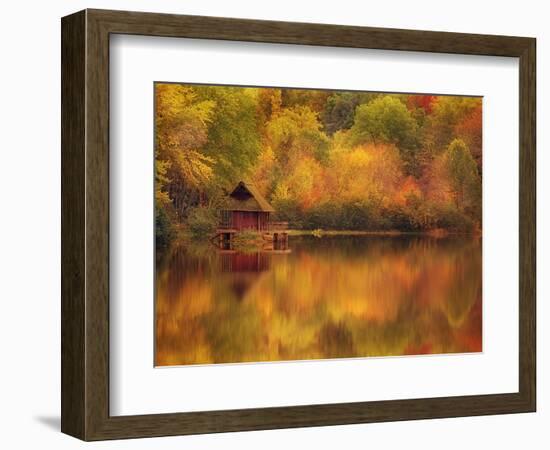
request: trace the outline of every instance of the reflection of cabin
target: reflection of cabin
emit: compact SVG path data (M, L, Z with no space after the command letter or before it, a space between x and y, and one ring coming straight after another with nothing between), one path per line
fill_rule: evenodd
M236 300L242 300L253 287L257 283L265 276L270 267L270 254L265 252L243 253L232 251L222 252L221 253L221 268L223 273L230 273L227 282L235 296Z
M242 181L240 181L228 196L221 212L221 221L217 231L216 238L222 248L231 249L234 234L247 230L259 232L263 240L273 244L274 247L286 249L288 236L287 234L288 222L271 222L271 215L275 210L257 189L253 184Z
M221 254L222 272L247 273L253 272L257 273L267 271L270 267L270 262L269 255L261 252L250 253L229 252Z

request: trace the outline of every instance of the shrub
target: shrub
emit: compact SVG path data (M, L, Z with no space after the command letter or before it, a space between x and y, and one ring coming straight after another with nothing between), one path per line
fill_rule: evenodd
M186 222L190 232L195 236L202 237L208 236L216 230L218 223L218 218L216 213L210 209L202 207L198 207L190 209Z
M240 232L235 234L233 238L233 245L234 249L239 250L244 252L248 251L253 252L258 250L258 248L262 246L264 242L261 233L253 230L244 230Z
M461 232L472 232L475 227L475 222L465 214L461 212L452 204L446 204L438 207L436 214L437 220L437 228L444 228L452 231Z
M379 230L391 228L391 219L385 216L379 207L371 202L365 201L359 201L355 202L350 202L340 205L333 202L324 203L316 206L304 214L303 225L305 229L323 229L346 230Z
M305 227L305 215L297 201L293 199L275 199L272 204L276 211L274 216L274 220L281 221L288 221L292 228L300 229Z
M320 228L329 229L337 229L341 228L339 223L340 221L341 209L334 203L325 202L321 204L316 205L309 210L305 212L302 224L305 229L316 229Z
M380 214L384 221L386 226L380 229L388 230L392 229L402 231L416 231L418 228L416 223L412 220L410 208L396 205L384 208Z
M293 228L312 230L320 229L329 230L350 230L381 231L396 230L404 232L427 231L439 228L456 232L471 232L475 230L476 223L467 213L459 211L453 203L443 204L424 201L416 196L410 196L405 205L393 204L382 206L377 202L372 200L364 200L340 204L335 201L331 201L318 204L307 210L302 212L296 203L291 201L279 202L277 206L277 220L288 220Z
M155 242L157 248L164 248L168 246L168 245L175 236L175 230L171 220L164 208L155 208Z
M340 219L341 229L358 230L377 230L386 229L391 226L391 224L387 217L383 217L381 209L372 202L364 201L347 203L342 206Z

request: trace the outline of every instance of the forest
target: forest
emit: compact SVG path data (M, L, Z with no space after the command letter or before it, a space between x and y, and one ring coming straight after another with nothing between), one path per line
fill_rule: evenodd
M480 233L482 213L482 99L478 97L375 93L371 92L219 86L155 83L155 225L157 246L164 246L181 233L206 236L215 229L219 219L219 210L226 196L239 181L244 180L254 184L276 210L273 220L288 221L292 230L342 230L420 232L439 230L456 233Z

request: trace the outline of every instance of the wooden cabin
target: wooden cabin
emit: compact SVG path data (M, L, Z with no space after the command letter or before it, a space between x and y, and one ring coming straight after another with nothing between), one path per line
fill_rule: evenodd
M271 222L271 214L276 211L261 194L253 184L242 181L241 180L229 194L221 213L221 221L213 240L222 250L231 250L233 246L233 237L242 231L249 230L260 233L262 244L270 246L272 250L288 252L288 222Z
M226 203L222 212L221 227L237 231L248 230L252 230L260 232L265 232L269 231L270 221L270 216L275 210L252 184L240 181L228 196Z

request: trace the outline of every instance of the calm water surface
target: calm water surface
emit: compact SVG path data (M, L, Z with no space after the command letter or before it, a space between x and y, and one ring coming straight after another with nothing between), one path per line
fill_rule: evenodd
M223 252L210 245L196 246L177 244L164 252L157 262L156 337L156 366L177 365L422 354L431 353L478 352L482 349L482 279L481 240L477 238L441 238L401 236L338 236L332 237L290 236L290 253L266 252Z

